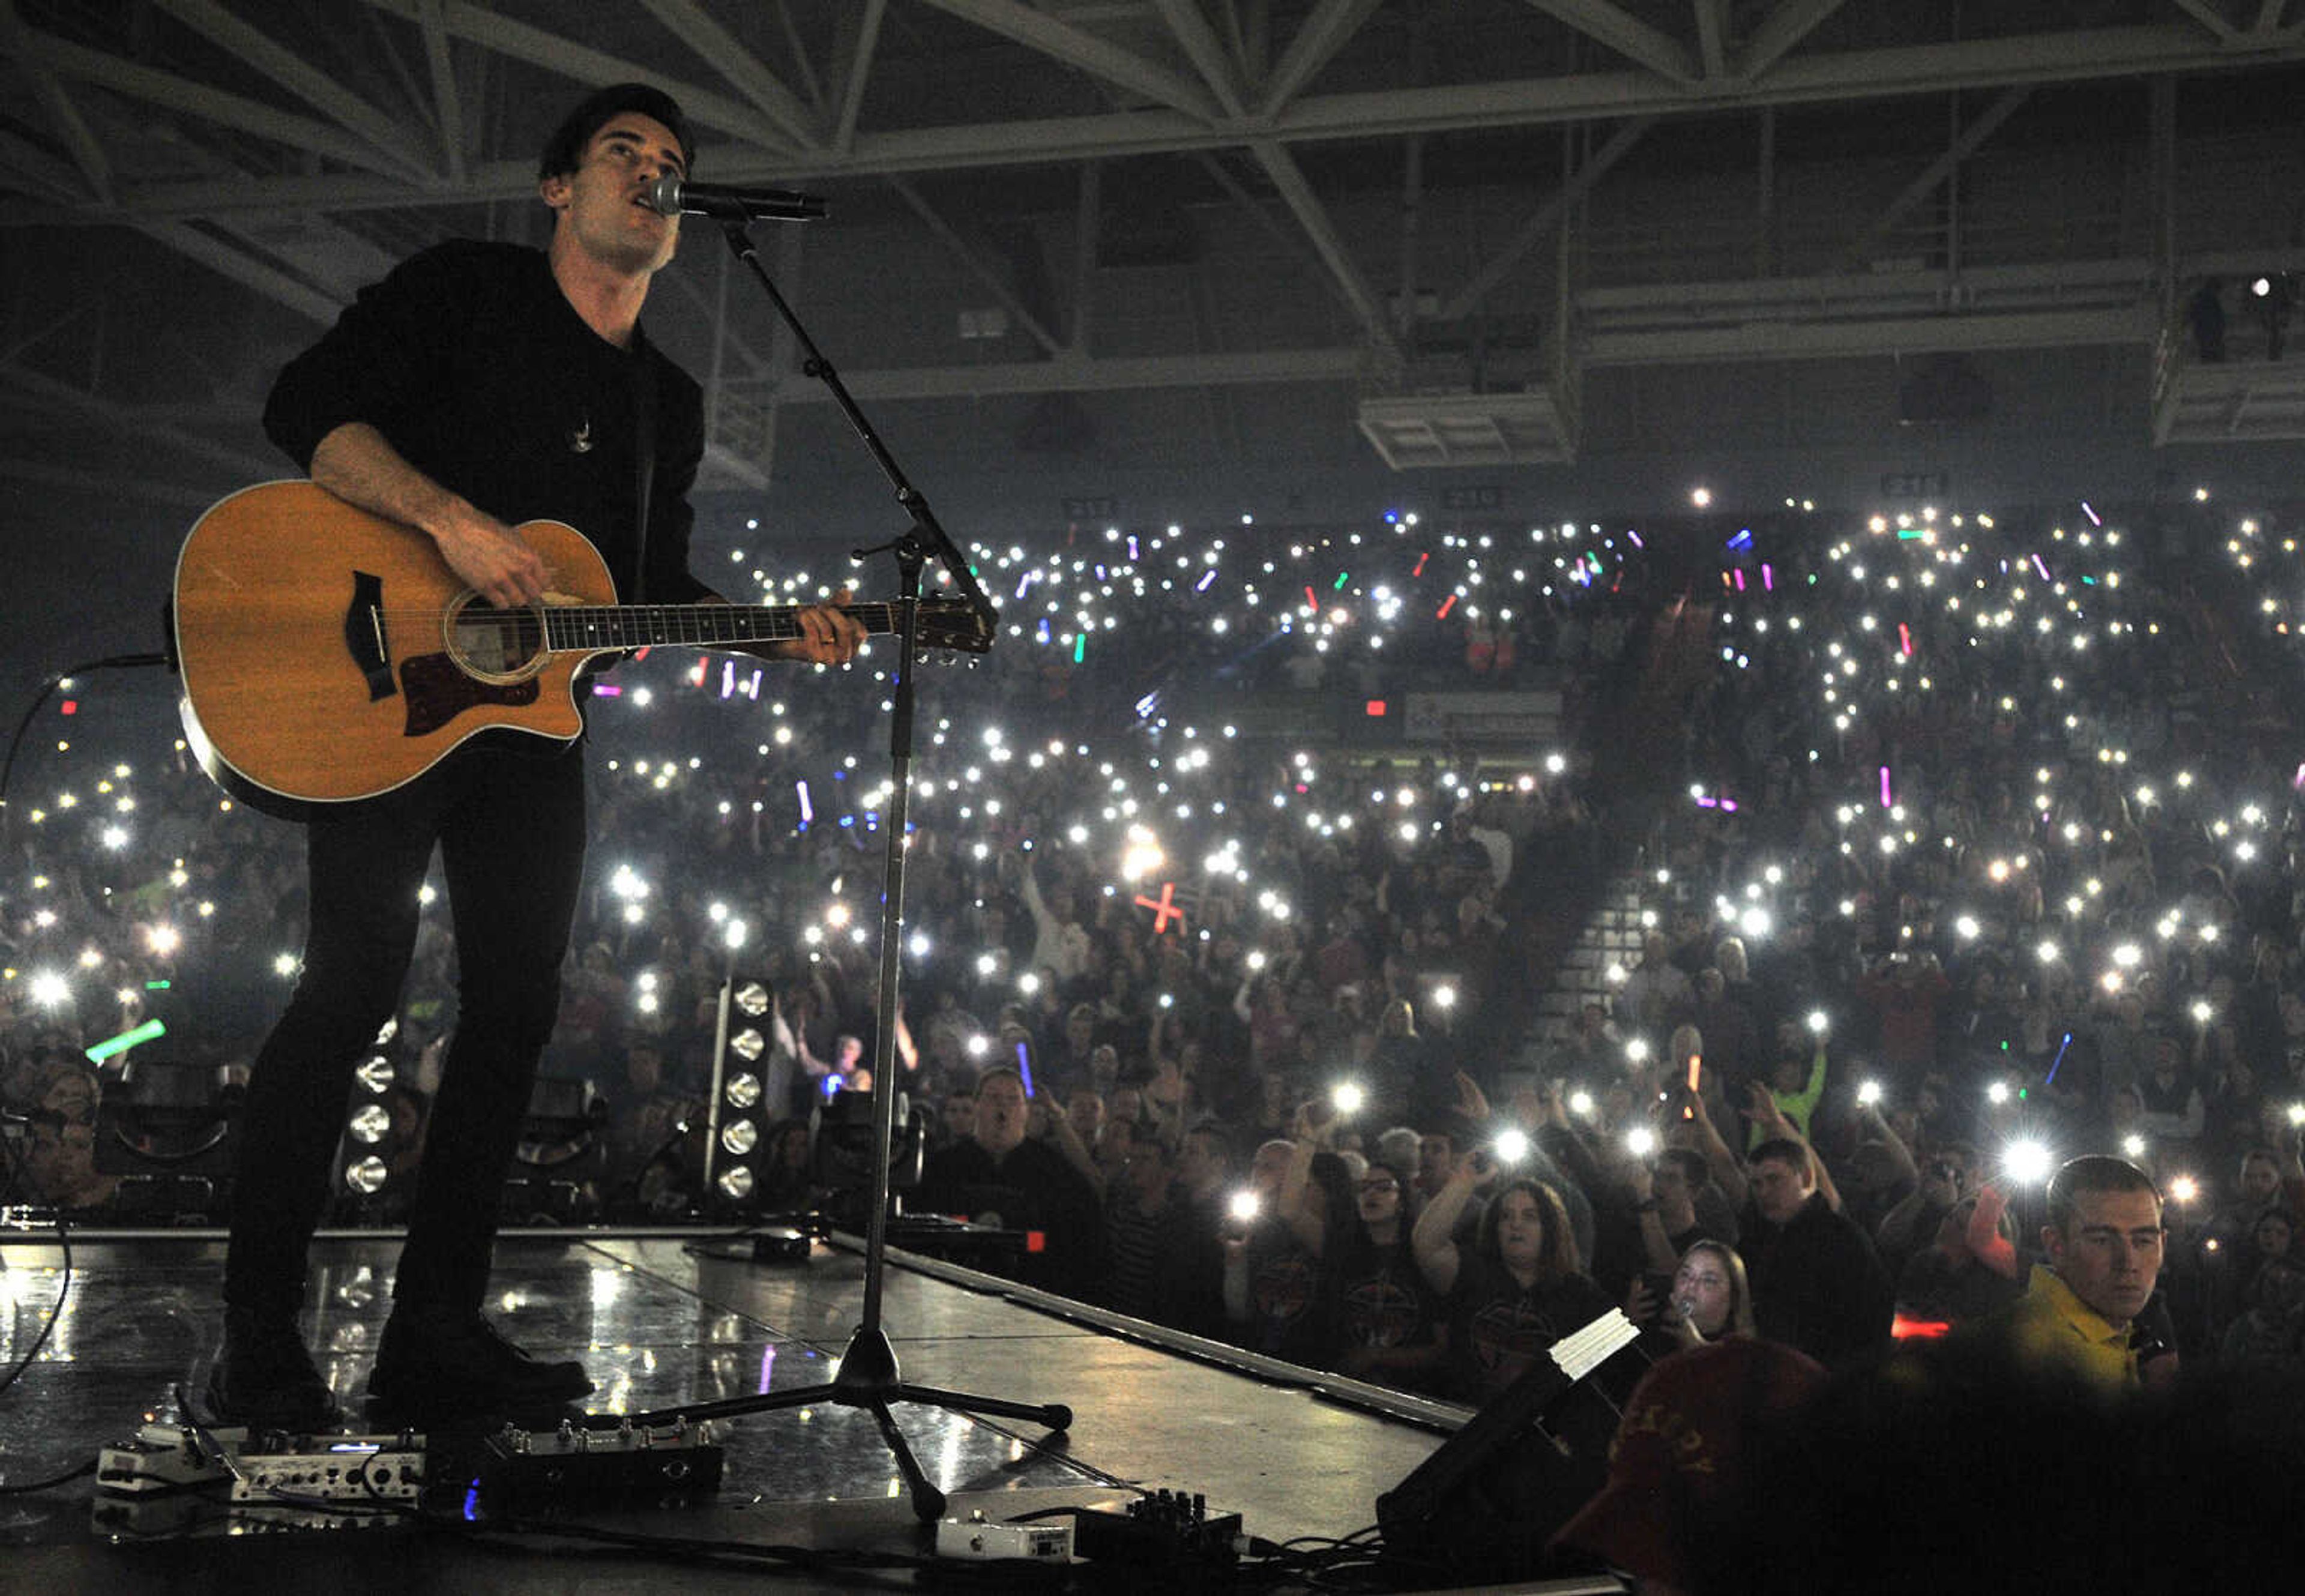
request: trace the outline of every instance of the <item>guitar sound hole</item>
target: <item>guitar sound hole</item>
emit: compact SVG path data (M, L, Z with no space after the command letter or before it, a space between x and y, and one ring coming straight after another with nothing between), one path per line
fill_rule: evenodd
M541 615L533 609L498 610L476 600L464 607L454 617L449 627L449 649L464 670L484 680L516 679L529 674L540 663L544 649Z

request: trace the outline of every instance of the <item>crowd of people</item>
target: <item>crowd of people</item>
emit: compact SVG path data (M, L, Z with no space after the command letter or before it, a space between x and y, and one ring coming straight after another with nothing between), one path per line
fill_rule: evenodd
M1824 536L1794 517L1702 574L1692 610L1713 637L1665 720L1610 733L1663 740L1686 786L1601 819L1586 799L1605 748L1542 750L1506 765L1249 746L1182 707L1199 681L1301 694L1349 669L1353 690L1566 683L1574 718L1665 669L1637 544L1616 549L1619 587L1530 577L1518 615L1425 620L1398 602L1433 541L1395 526L1370 538L1351 617L1317 596L1272 625L1274 594L1341 556L1310 539L1221 606L1184 582L1144 582L1185 548L994 556L1017 641L928 697L933 741L908 860L901 1081L931 1143L914 1211L965 1213L1046 1238L1010 1266L1037 1284L1289 1359L1475 1402L1505 1387L1547 1343L1615 1303L1644 1323L1655 1353L1749 1328L1830 1365L2004 1309L2025 1295L2053 1163L2100 1151L2134 1163L2166 1199L2173 1244L2150 1312L2156 1346L2184 1358L2297 1358L2305 1346L2299 1138L2305 1106L2294 809L2275 706L2249 700L2234 654L2283 639L2221 619L2265 573L2243 559L2182 576L2112 528L1927 520ZM872 1085L880 805L864 769L878 707L825 693L789 710L686 660L627 665L599 730L600 836L547 1067L593 1131L532 1149L536 1211L574 1219L676 1217L703 1210L702 1134L723 980L755 976L775 993L762 1207L818 1199L807 1125L828 1095ZM119 1198L91 1155L98 1104L138 1053L91 1066L81 1049L157 1014L179 1052L214 1065L223 1098L293 975L301 911L294 832L221 802L183 751L87 778L16 835L7 912L6 1092L33 1120L16 1191L89 1215ZM1562 1037L1534 1040L1523 948L1565 913L1568 866L1638 857L1646 945ZM343 1210L388 1220L456 1006L451 938L429 918L368 1122L339 1159L384 1168ZM767 709L774 731L735 777L662 749L724 744ZM1035 639L1030 597L1069 573L1074 633ZM68 853L60 845L99 826L126 836Z
M1397 980L1372 1037L1297 1045L1307 1069L1275 1072L1252 989L1187 1010L1192 1065L1128 1079L1114 1073L1136 1020L1084 1004L1093 982L1002 1014L991 1056L1060 1031L1022 1121L976 1112L965 1153L930 1164L927 1206L1033 1220L1101 1202L1106 1223L1024 1266L1040 1282L1281 1356L1479 1401L1502 1388L1541 1347L1613 1302L1650 1328L1652 1351L1717 1335L1740 1308L1762 1335L1833 1367L2018 1309L2048 1253L2048 1174L2071 1159L2102 1156L2134 1168L2165 1204L2171 1243L2138 1320L2134 1364L2166 1380L2185 1363L2305 1359L2305 1254L2291 1250L2305 1197L2305 1004L2294 991L2300 924L2287 721L2250 688L2247 652L2268 639L2228 617L2262 612L2253 560L2189 573L2103 526L2020 531L1920 520L1806 543L1790 534L1723 567L1709 610L1715 666L1688 683L1669 731L1689 783L1644 839L1645 946L1531 1071L1450 1032ZM1374 950L1348 922L1308 955L1331 1012ZM1244 1023L1258 1099L1203 1097L1204 1063ZM1020 1139L1018 1193L991 1190L1011 1131ZM1043 906L1035 922L1059 947L1076 912ZM946 1104L944 1134L971 1124L966 1098ZM1706 1303L1690 1270L1738 1286ZM961 1020L941 1054L988 1029Z
M905 980L925 1105L966 1088L1004 1026L1035 1031L1059 1091L1134 1086L1183 1113L1263 1101L1255 1073L1372 1045L1390 994L1423 1003L1425 1026L1484 1027L1513 851L1598 862L1600 832L1558 747L1512 762L1338 757L1236 737L1221 712L1229 701L1332 709L1358 692L1556 687L1575 702L1620 667L1637 599L1594 579L1631 547L1566 553L1569 529L1532 535L1527 569L1482 576L1485 537L1433 535L1399 521L1246 550L1232 538L1067 533L1045 551L981 550L1003 594L1007 640L989 658L924 676L922 780L913 793ZM660 651L620 665L593 703L595 849L545 1076L583 1092L555 1111L591 1127L528 1145L517 1213L570 1220L694 1213L718 988L740 968L775 987L787 1048L780 1105L804 1118L821 1086L869 1083L884 789L867 773L886 730L876 664L780 700L751 668ZM96 1158L99 1102L134 1100L160 1061L204 1065L228 1108L253 1050L294 982L305 919L300 833L222 797L150 702L72 687L73 714L21 762L0 917L0 1091L30 1122L11 1193L89 1217L187 1199L181 1184L143 1182L123 1148ZM433 881L410 980L340 1153L339 1218L397 1218L457 1006L455 953ZM1098 1010L1096 1071L1059 1064L1059 996ZM165 1033L95 1064L87 1051L156 1020ZM1315 573L1327 595L1318 611L1277 601ZM761 598L788 602L804 590L794 576L764 583ZM1157 914L1135 900L1166 891L1177 912ZM1348 559L1365 572L1358 587L1334 582Z

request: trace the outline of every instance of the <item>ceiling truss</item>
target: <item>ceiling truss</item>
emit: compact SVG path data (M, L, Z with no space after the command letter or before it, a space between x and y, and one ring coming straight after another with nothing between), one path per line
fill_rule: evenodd
M1869 8L1837 0L1780 0L1758 13L1719 0L1663 5L1614 0L1486 0L1486 26L1525 35L1544 47L1497 78L1442 81L1361 70L1380 25L1392 48L1404 9L1373 0L795 0L771 7L718 0L641 0L616 29L541 25L530 0L324 0L338 29L387 38L389 72L349 62L285 13L234 0L135 0L197 51L106 47L59 21L55 1L0 0L0 51L27 92L14 126L0 121L0 231L129 226L299 316L323 322L345 301L346 233L329 219L386 212L419 234L426 215L532 195L533 163L486 138L485 91L515 79L540 94L644 76L674 92L701 131L716 179L785 183L877 180L1028 337L1041 358L1011 365L849 374L860 392L986 393L1085 388L1287 380L1386 381L1413 357L1416 250L1403 247L1399 284L1374 282L1309 156L1333 146L1550 124L1593 130L1582 160L1422 318L1446 324L1476 316L1660 120L1766 108L1998 89L1846 247L1848 267L1939 190L2038 86L2305 62L2305 23L2290 0L2134 0L2123 22L1914 41L1859 28ZM1190 157L1263 226L1285 228L1351 321L1349 345L1119 359L1094 354L1085 294L1105 163L1156 154ZM989 168L1069 166L1079 171L1069 326L1022 295L972 219L948 213L923 179ZM1014 74L1056 68L1088 98L961 118L876 116L875 88L936 47ZM730 380L758 386L777 365L728 331L724 291L710 297ZM156 121L174 130L181 159L149 163L135 129Z

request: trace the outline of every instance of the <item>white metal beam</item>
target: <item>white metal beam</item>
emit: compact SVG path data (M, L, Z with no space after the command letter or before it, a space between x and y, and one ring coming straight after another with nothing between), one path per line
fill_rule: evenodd
M2224 13L2214 0L2173 0L2176 5L2222 42L2230 42L2237 37L2240 31Z
M653 15L702 59L711 65L795 144L813 143L818 115L719 22L709 15L693 0L642 0Z
M516 21L464 0L362 0L378 10L420 23L433 14L443 30L496 53L527 62L589 86L600 87L643 76L675 97L692 123L727 132L760 148L784 153L790 144L778 129L744 102L657 72L643 72L630 59L576 44L554 32Z
M752 378L761 379L775 374L769 360L755 350L728 326L725 313L725 294L709 294L689 271L659 272L657 280L680 294L712 323L715 355L727 351L744 363ZM715 257L723 262L720 281L725 284L727 262L734 259L724 250Z
M1123 47L1016 0L925 0L931 5L1115 86L1199 120L1212 123L1223 115L1210 90Z
M1441 308L1435 319L1452 322L1471 314L1527 254L1553 233L1568 208L1575 204L1655 124L1654 117L1638 117L1621 123L1580 168L1543 202L1504 247Z
M364 140L356 139L325 123L278 110L256 101L66 40L38 30L23 26L17 39L24 59L63 77L91 82L120 94L371 171L404 178L408 170L401 158L381 155Z
M2110 79L2231 69L2236 59L2185 24L2173 23L1792 56L1757 81L1680 88L1644 72L1628 71L1333 94L1296 100L1274 122L1270 138L1282 144L1375 140L1406 134L1905 97L1959 89ZM784 182L1050 163L1135 154L1212 152L1240 146L1240 132L1162 110L863 133L850 152L773 157L715 148L712 170L730 181ZM118 213L98 208L74 212L29 200L0 200L0 227L110 221L121 212L143 216L219 215L286 208L355 210L517 199L533 191L533 163L504 159L474 168L467 183L415 191L401 182L351 174L281 176L243 183L205 180L124 187ZM2305 40L2284 30L2267 48L2248 53L2250 65L2305 61ZM370 0L394 6L419 0Z
M139 230L226 277L324 326L333 323L344 304L276 267L187 223L168 221L138 222Z
M737 454L721 443L708 440L704 454L705 467L736 477L744 486L756 490L767 490L771 485L770 475L757 463Z
M13 132L0 127L0 169L5 169L26 187L39 193L60 207L81 203L88 196L69 181L66 169L57 163L53 150Z
M1621 115L1903 98L1950 89L2097 80L2229 69L2235 58L2180 24L2121 27L1878 48L1793 57L1750 85L1683 88L1640 72L1582 73L1559 77L1338 94L1299 103L1276 123L1272 136L1290 142L1502 125L1530 125ZM2283 35L2279 47L2249 55L2250 64L2305 60L2305 42Z
M1320 0L1312 13L1300 23L1263 87L1260 111L1266 119L1275 117L1297 98L1306 86L1357 32L1382 0Z
M902 177L889 179L889 185L928 227L931 233L994 296L999 304L1043 350L1053 356L1062 351L1064 344L1045 327L1013 290L1002 274L990 263L953 228L919 192L915 185Z
M1673 82L1687 84L1703 76L1694 53L1685 43L1626 12L1610 0L1525 0L1528 4L1621 55Z
M2279 27L2288 0L2262 0L2252 31L2260 36L2274 33Z
M213 440L170 424L157 421L137 407L124 405L76 387L35 369L12 362L0 367L0 382L60 407L75 410L123 431L228 466L244 480L259 480L267 472L277 473L280 463Z
M1841 270L1856 269L1873 248L1909 212L1935 191L1970 155L2025 103L2031 91L2028 85L2005 89L1984 112L1964 127L1953 142L1879 213L1838 256Z
M1400 352L1380 300L1352 257L1349 248L1287 149L1271 140L1252 141L1250 149L1312 242L1314 248L1344 292L1370 341L1382 354L1397 362Z
M430 176L430 164L407 138L401 123L371 106L326 72L212 0L153 0L158 7L276 83L288 89L353 135L363 140L416 176Z
M417 19L424 39L428 70L433 91L435 115L451 183L461 188L469 182L464 146L464 119L462 97L455 69L451 41L443 19L442 0L420 0Z
M1073 311L1069 348L1075 354L1087 357L1093 324L1093 289L1101 210L1101 166L1095 161L1081 162L1078 171L1072 273Z
M118 472L62 465L50 459L14 459L0 457L0 479L28 482L41 486L93 492L112 500L126 497L197 513L214 505L217 498L213 489L171 486Z
M834 153L845 157L852 153L864 89L871 74L887 0L865 0L857 9L855 27L844 46L844 55L838 73L842 89L829 140Z
M1841 7L1844 0L1781 0L1756 28L1737 65L1738 75L1748 80L1759 78Z
M114 200L113 175L109 157L55 72L30 58L26 47L30 30L18 16L13 0L0 0L0 39L21 62L50 125L55 129L91 193L106 204ZM63 187L51 181L40 185L54 190Z
M2156 336L2159 325L2147 306L2032 311L2003 315L1953 314L1892 317L1867 322L1766 322L1728 327L1594 333L1579 337L1576 352L1584 368L1688 364L1719 361L1793 360L1845 356L2148 344Z
M1364 346L1084 359L1067 355L1056 361L842 372L844 383L858 399L931 399L970 398L1005 394L1031 394L1353 381L1369 373L1370 352ZM789 383L779 387L777 400L783 404L822 402L829 397L817 383Z
M1704 77L1717 80L1726 74L1725 38L1727 25L1727 0L1693 0L1698 54Z
M1246 91L1236 65L1195 0L1156 0L1156 4L1169 30L1228 115L1237 118L1246 115Z

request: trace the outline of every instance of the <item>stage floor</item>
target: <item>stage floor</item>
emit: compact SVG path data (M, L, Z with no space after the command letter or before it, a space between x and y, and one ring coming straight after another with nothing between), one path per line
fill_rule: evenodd
M1264 1541L1347 1536L1374 1523L1375 1499L1442 1444L1442 1430L1359 1409L1313 1390L1221 1368L902 1266L886 1278L882 1320L908 1381L1074 1410L1070 1433L1050 1441L1034 1426L899 1404L895 1416L931 1481L954 1498L948 1515L980 1507L993 1520L1050 1506L1122 1503L1142 1489L1197 1492ZM599 1386L582 1406L598 1415L644 1413L828 1381L862 1314L863 1259L821 1244L804 1265L771 1266L696 1255L707 1239L557 1237L501 1241L491 1312L511 1337L543 1356L582 1356ZM48 1343L0 1405L0 1483L15 1485L61 1474L134 1433L147 1413L174 1416L173 1387L200 1390L219 1323L220 1242L164 1236L76 1242L70 1298ZM401 1524L370 1530L227 1535L218 1529L146 1543L98 1532L91 1480L31 1497L0 1497L0 1536L13 1588L63 1596L160 1575L285 1581L340 1577L347 1556L389 1557L394 1583L502 1592L658 1586L666 1566L580 1547L517 1557ZM925 1552L929 1546L870 1413L829 1403L729 1422L722 1488L702 1507L586 1515L621 1528L701 1539ZM396 1240L323 1239L304 1317L309 1342L341 1401L355 1414L385 1318ZM24 1355L56 1296L58 1252L20 1240L0 1250L0 1371ZM687 1566L676 1574L685 1587L760 1580L761 1571ZM804 1575L778 1582L795 1589L855 1588L851 1576Z

